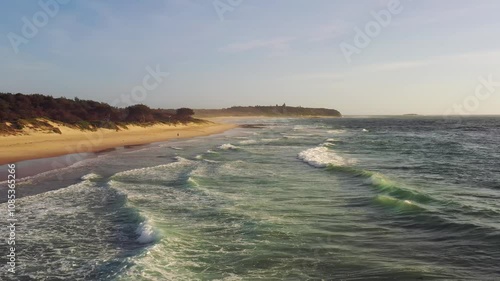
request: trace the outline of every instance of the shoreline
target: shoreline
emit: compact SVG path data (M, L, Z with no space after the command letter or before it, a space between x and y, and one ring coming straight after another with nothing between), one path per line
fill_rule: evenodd
M214 122L218 122L220 120L236 120L259 119L320 119L341 118L344 116L324 116L320 115L288 116L277 116L255 115L247 115L237 116L232 115L234 116L194 116L197 118Z
M238 127L236 124L222 123L213 123L197 124L191 123L187 125L176 125L176 126L160 124L147 127L133 126L128 126L128 129L118 131L106 129L99 129L96 131L83 131L63 126L58 126L63 134L50 134L39 132L33 132L27 135L15 136L0 136L0 166L3 165L22 161L61 156L79 153L92 153L101 152L119 147L141 145L170 140L175 139L183 139L216 134Z

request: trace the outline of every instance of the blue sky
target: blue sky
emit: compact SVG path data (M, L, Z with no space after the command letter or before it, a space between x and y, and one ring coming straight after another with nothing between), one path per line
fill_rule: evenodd
M59 9L34 36L18 46L18 54L14 51L9 34L13 33L22 37L23 17L32 20L34 14L43 10L37 1L7 1L0 12L0 92L39 93L112 102L141 84L147 72L145 67L158 68L171 75L149 92L143 103L153 107L175 108L185 106L196 108L218 108L236 105L270 105L286 103L290 105L335 108L346 114L399 114L410 113L429 114L458 113L454 106L468 105L464 111L468 114L500 114L500 22L498 1L434 0L400 0L401 13L391 14L391 19L369 43L347 61L340 47L343 42L354 46L355 28L364 29L374 18L372 14L388 10L389 0L336 1L332 0L239 0L211 0L103 1L64 0L70 3L58 4ZM474 100L475 89L481 84L480 76L497 82L487 97ZM216 8L229 7L220 18Z

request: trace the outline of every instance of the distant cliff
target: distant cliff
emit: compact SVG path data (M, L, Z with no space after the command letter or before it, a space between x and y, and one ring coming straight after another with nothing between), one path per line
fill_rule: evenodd
M288 106L284 105L268 106L250 106L246 107L240 106L235 106L230 108L218 109L195 109L195 116L200 118L205 117L232 116L259 116L282 117L311 117L318 116L341 117L341 113L335 109L317 108L295 107Z

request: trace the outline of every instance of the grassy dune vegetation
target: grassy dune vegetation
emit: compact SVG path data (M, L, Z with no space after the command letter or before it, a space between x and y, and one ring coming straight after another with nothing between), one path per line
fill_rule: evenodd
M22 94L0 93L0 134L14 134L19 133L26 129L39 130L48 132L61 133L54 125L54 123L84 130L96 130L100 128L119 130L124 129L129 125L149 126L160 123L169 124L185 124L191 122L206 122L202 120L193 118L194 111L188 108L181 108L176 110L154 109L142 104L134 105L123 108L114 107L106 103L88 100L61 98L38 94L26 95Z

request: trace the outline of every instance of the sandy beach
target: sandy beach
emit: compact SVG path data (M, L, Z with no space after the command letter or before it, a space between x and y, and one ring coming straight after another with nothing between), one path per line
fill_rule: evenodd
M76 129L63 126L57 126L63 134L35 132L31 132L27 135L13 136L0 136L0 165L19 161L59 156L68 154L88 152L96 152L122 146L144 144L180 138L187 138L217 134L236 127L237 125L229 124L208 123L204 124L193 124L172 126L166 125L157 125L146 127L134 126L130 126L126 129L119 131L104 129L100 129L94 132L90 131L83 131Z

